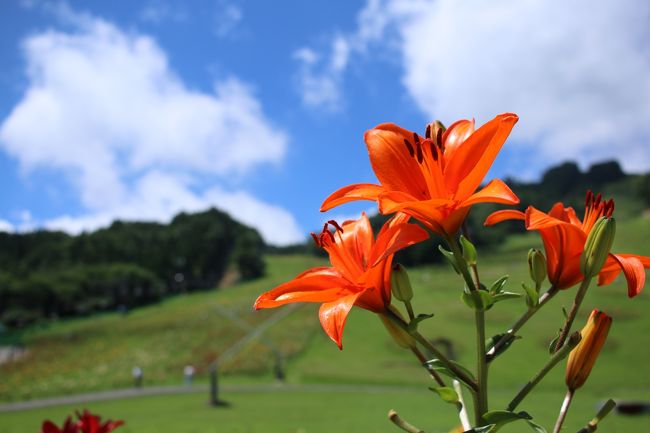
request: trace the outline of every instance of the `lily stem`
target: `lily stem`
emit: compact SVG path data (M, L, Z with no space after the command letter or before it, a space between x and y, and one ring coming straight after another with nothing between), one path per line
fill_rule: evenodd
M591 281L591 278L585 278L582 282L574 299L572 307L567 317L564 325L561 331L557 341L555 345L554 352L557 352L563 346L566 339L570 331L574 320L577 314Z
M472 267L476 278L474 279L470 273L467 262L464 258L460 247L455 237L447 235L446 240L456 260L456 264L462 275L468 288L477 299L477 304L479 307L475 309L476 341L477 365L477 384L478 388L474 399L475 405L475 420L477 426L482 425L482 416L488 409L488 391L487 387L488 379L488 368L486 356L485 335L485 313L481 305L480 296L478 292L480 286L476 267Z
M560 412L554 428L553 433L559 433L569 409L574 393L574 390L568 390L560 410Z
M400 417L396 411L391 409L388 414L388 419L392 422L398 427L403 430L410 433L424 433L424 431L413 425L409 423Z
M508 330L487 353L488 360L494 357L502 347L514 338L516 334L527 322L538 311L560 291L552 285L545 293L540 296L538 303L535 307L529 308Z
M444 381L437 371L436 371L426 362L428 361L424 354L416 347L410 348L414 354L425 368L433 379L434 379L439 386L445 387L446 385Z
M478 389L476 382L459 368L426 338L416 330L409 329L408 324L403 321L401 317L398 316L388 309L385 313L388 318L389 318L406 332L410 334L414 339L424 347L443 364L451 371L475 393Z
M578 344L581 339L581 334L577 332L571 336L567 342L558 352L554 353L551 357L538 373L528 382L522 388L509 404L507 408L508 411L514 411L516 408L533 389L545 376L553 368L568 355L573 348Z

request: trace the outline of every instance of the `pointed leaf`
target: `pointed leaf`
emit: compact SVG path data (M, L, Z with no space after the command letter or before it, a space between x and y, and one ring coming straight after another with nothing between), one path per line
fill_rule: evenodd
M486 310L490 308L494 303L493 298L488 292L483 290L471 291L466 288L461 296L462 301L469 307L475 310Z
M491 362L493 360L498 356L506 351L518 337L511 334L505 333L500 333L502 334L497 334L491 337L486 340L486 351L489 355L487 357L487 362ZM510 336L505 343L500 346L496 353L490 354L489 353L491 350L503 336Z
M456 273L460 275L460 272L456 263L456 260L452 252L447 250L441 245L439 245L438 248L439 250L451 265L455 271Z
M416 331L419 324L421 322L434 316L434 314L418 314L408 325L408 329L412 332Z
M528 425L537 433L547 433L547 430L543 427L537 424L530 420L527 420Z
M449 377L456 379L458 379L455 373L448 368L438 359L434 357L434 359L427 361L426 364L432 367L436 371ZM467 375L471 380L475 381L474 375L466 368L462 365L454 361L450 361L453 365Z
M539 301L539 295L537 291L533 288L530 287L524 283L522 283L522 286L526 294L526 298L525 298L527 306L530 308L534 308L538 305Z
M495 303L507 300L519 298L523 295L522 294L513 292L503 292L492 296L493 303Z
M497 294L501 292L505 286L509 277L509 275L504 275L495 281L491 286L489 290L489 291L492 295Z
M530 420L533 418L528 413L523 411L517 413L509 411L503 410L495 410L487 412L482 416L483 420L491 424L494 424L495 426L493 431L496 431L505 425L515 421L522 420Z
M462 252L464 260L470 265L476 265L477 261L477 252L475 246L465 237L461 235L460 238L460 242L462 246Z
M429 387L429 389L439 395L442 400L447 403L453 404L459 407L459 411L462 407L462 403L461 403L458 395L455 390L451 387Z

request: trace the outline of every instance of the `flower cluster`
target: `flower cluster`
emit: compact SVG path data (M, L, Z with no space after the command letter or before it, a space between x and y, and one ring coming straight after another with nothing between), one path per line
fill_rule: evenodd
M272 308L295 302L321 302L319 314L321 324L328 336L341 348L345 323L353 305L379 315L390 334L401 347L411 350L441 387L434 389L445 401L457 404L462 425L460 432L495 431L508 421L525 420L538 431L546 431L534 423L528 413L513 411L553 367L567 356L566 383L568 391L554 431L559 433L574 392L585 383L605 342L612 320L607 314L595 309L581 333L570 332L592 279L600 285L610 284L622 272L627 282L629 298L637 296L645 285L645 270L650 267L650 257L610 252L615 233L614 202L588 190L582 220L573 208L557 202L547 214L530 205L525 210L505 209L492 213L484 223L489 226L508 220L522 220L526 229L540 233L545 252L532 249L527 257L534 289L524 284L525 293L504 292L507 276L500 278L489 290L479 280L477 252L470 240L459 233L473 205L484 203L518 205L520 199L502 180L494 179L481 187L490 168L518 119L517 115L505 112L476 129L474 121L459 120L446 129L438 120L428 125L423 136L390 123L382 124L366 132L365 140L372 168L379 184L362 183L345 186L325 198L321 212L355 200L369 200L377 203L379 213L392 216L374 237L370 221L364 213L357 221L327 222L320 234L312 234L316 245L328 253L331 266L311 269L259 296L254 308ZM448 358L418 331L418 324L431 315L415 315L411 303L413 294L404 269L392 263L395 253L428 238L430 233L441 237L449 249L440 250L463 280L461 298L475 312L477 361L475 373ZM557 294L575 287L573 303L559 334L550 344L551 357L536 376L527 383L504 410L490 410L488 399L488 363L512 346L516 336L531 317ZM523 296L528 310L505 333L486 339L485 312L498 302ZM446 385L440 373L450 376L468 389L473 396L475 421L470 423L460 391ZM405 431L418 430L393 412L389 418ZM409 315L406 320L393 302L403 303ZM542 294L541 289L547 279L551 286Z

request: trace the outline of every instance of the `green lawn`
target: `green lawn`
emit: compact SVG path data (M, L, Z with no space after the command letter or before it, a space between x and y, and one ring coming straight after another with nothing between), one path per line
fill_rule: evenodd
M414 390L385 394L277 393L234 393L225 397L234 405L224 409L206 408L204 394L145 398L92 404L90 408L108 416L127 419L129 426L124 432L348 432L399 431L385 420L387 410L393 408L429 432L445 432L456 422L454 411L425 389L432 383L410 353L401 350L388 338L378 319L366 310L354 309L346 326L342 352L319 329L316 305L305 306L282 321L265 335L289 356L287 371L289 383L341 383L407 385ZM144 367L147 384L180 383L182 366L190 362L204 368L219 352L245 334L215 311L215 305L233 310L252 323L261 323L277 311L248 313L257 294L320 262L312 257L269 257L269 277L215 292L183 296L122 316L114 314L59 323L23 336L33 353L30 358L12 367L0 369L0 399L9 400L129 386L131 367L137 363ZM598 403L608 398L650 400L650 376L642 370L650 354L650 289L630 301L623 280L609 286L591 288L575 327L581 327L591 308L597 307L615 317L608 340L586 386L578 391L565 431L575 431L594 414ZM459 300L459 280L446 266L411 269L416 312L436 314L420 327L429 338L451 337L458 359L471 367L474 359L473 314ZM502 407L548 358L546 346L562 320L561 307L571 305L573 289L557 296L521 331L522 338L490 367L491 408ZM506 273L510 274L509 290L520 291L520 283L527 280L526 250L540 241L535 235L509 238L494 256L479 257L482 281L489 282ZM264 345L253 344L224 368L226 383L271 382L271 354ZM540 392L519 405L550 429L564 394L563 363L538 386ZM614 251L650 255L650 220L640 219L620 222ZM59 421L73 408L59 407L42 410L0 415L0 432L17 433L35 431L39 421L49 416ZM488 334L504 331L523 311L523 301L517 300L499 304L487 312ZM650 418L613 416L604 421L602 431L613 432L643 431ZM507 432L527 431L527 426L515 424Z

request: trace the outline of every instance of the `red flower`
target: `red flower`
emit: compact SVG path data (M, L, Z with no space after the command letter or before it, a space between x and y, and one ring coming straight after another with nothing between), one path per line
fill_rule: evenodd
M358 220L345 222L341 227L334 221L328 222L319 236L312 234L317 244L328 252L332 267L313 268L302 273L292 280L277 287L259 296L254 305L254 309L271 308L294 302L316 302L323 303L318 314L323 328L330 338L341 348L343 330L348 315L353 305L381 314L390 303L390 277L392 257L396 251L426 239L428 235L420 226L406 223L410 217L401 214L385 223L375 240L369 220L365 214ZM330 225L334 228L334 233L329 230Z
M44 421L41 428L41 433L109 433L125 423L121 420L115 421L109 420L102 424L100 416L91 414L88 410L84 410L83 414L77 413L77 417L80 419L76 422L73 422L70 416L67 417L62 428L60 428L52 422L48 420Z
M433 231L443 236L453 235L460 227L472 205L483 202L515 204L520 201L507 185L498 179L492 180L481 191L476 192L518 118L515 114L507 113L498 116L475 131L474 121L462 120L454 123L443 133L441 127L435 124L428 126L424 137L393 124L382 124L365 133L365 140L373 169L381 185L369 184L353 184L340 189L329 196L320 207L322 212L344 203L356 200L366 200L377 201L381 214L403 212L419 220Z
M543 241L547 259L548 280L558 289L565 289L581 282L584 278L580 270L580 263L586 240L595 222L602 216L612 217L614 206L614 200L602 201L601 195L595 196L590 190L587 194L585 215L581 221L572 207L566 207L561 203L556 203L547 215L530 205L525 213L517 210L504 210L493 213L486 220L485 225L492 225L505 220L515 219L524 220L526 229L539 231ZM628 297L635 297L645 285L645 268L650 268L650 257L628 254L610 254L598 275L598 285L609 285L622 270L628 283Z
M76 413L79 419L77 426L80 430L80 433L109 433L125 423L121 420L115 421L109 420L102 424L100 416L91 414L88 410L84 410L83 414Z

